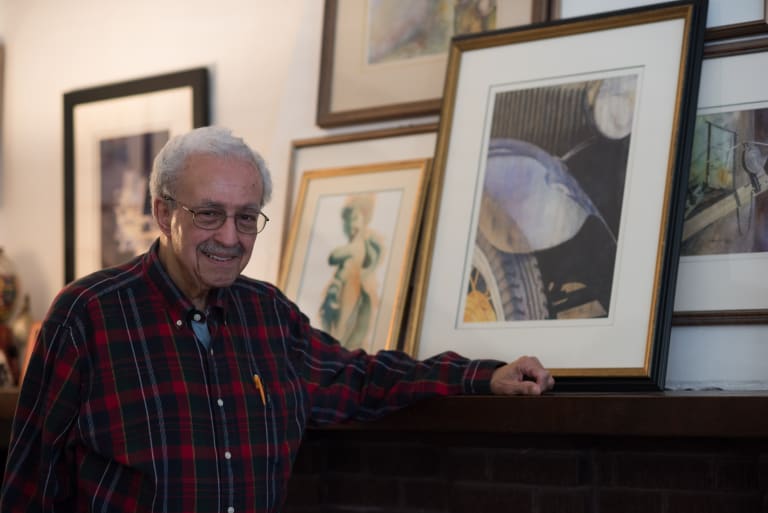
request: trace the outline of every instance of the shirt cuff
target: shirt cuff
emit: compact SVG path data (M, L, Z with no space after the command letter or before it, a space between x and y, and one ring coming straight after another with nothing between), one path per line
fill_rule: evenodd
M492 395L490 386L491 378L495 370L504 365L505 362L494 360L471 360L467 366L464 375L462 393L468 395Z

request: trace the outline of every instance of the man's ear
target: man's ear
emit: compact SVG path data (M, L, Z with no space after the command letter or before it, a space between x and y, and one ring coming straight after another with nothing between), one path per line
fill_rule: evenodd
M172 210L169 208L168 203L161 198L154 198L154 209L156 221L162 233L167 236L170 236Z

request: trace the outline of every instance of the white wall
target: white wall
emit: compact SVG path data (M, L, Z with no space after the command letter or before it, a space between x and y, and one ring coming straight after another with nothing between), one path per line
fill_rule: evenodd
M5 171L0 179L0 243L19 268L23 288L32 294L34 314L40 317L63 282L63 151L62 94L73 90L202 66L210 68L212 122L229 126L264 154L275 175L274 200L267 211L276 222L259 239L247 274L269 279L277 275L285 174L291 138L320 135L313 123L323 2L316 0L221 0L217 2L198 0L139 0L106 2L95 0L2 0L0 14L5 28L0 36L6 41L6 104L4 120Z
M4 128L2 134L3 159L0 175L0 243L18 268L24 290L31 295L34 315L39 318L64 282L63 255L63 94L74 90L201 66L210 68L212 122L230 127L263 153L273 172L275 191L267 212L275 222L260 236L246 274L274 281L277 274L290 140L327 134L314 125L318 79L323 0L162 0L66 0L0 0L0 39L6 46ZM768 339L765 327L742 327L734 328L678 328L672 331L668 385L676 387L768 388ZM347 130L374 129L370 124ZM591 5L617 5L606 0Z

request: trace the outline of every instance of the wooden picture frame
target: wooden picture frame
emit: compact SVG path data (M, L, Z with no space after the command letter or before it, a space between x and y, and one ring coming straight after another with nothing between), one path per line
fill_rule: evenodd
M361 348L372 353L382 349L397 349L423 210L430 163L429 159L407 160L310 171L303 174L296 211L283 259L278 285L309 317L312 323L333 336L349 349Z
M284 252L295 208L302 177L305 172L312 170L370 164L394 160L431 159L434 155L438 127L436 123L423 124L373 130L294 140L291 144L287 182L287 195L283 215L285 220L282 247Z
M170 137L207 124L209 117L207 68L198 68L74 91L64 94L64 191L65 283L88 273L124 260L147 249L155 236L147 183L154 155Z
M317 124L322 127L331 127L401 118L435 115L439 114L449 39L455 28L447 23L454 18L453 7L447 9L445 18L439 17L427 9L444 9L454 2L431 3L429 8L423 2L404 10L405 3L382 2L375 0L326 0L325 4L317 115ZM497 0L493 18L493 27L499 28L533 23L548 20L548 0ZM428 34L443 34L428 45L414 43L410 38L419 36L426 38ZM484 30L479 14L464 30ZM376 11L393 5L397 7L386 12ZM475 2L462 2L475 8ZM425 7L425 11L413 12L421 7ZM433 32L427 31L424 27L434 28ZM413 48L419 49L414 55Z
M768 33L768 0L750 0L750 7L758 9L762 6L762 15L747 20L735 22L723 21L719 19L716 12L711 17L711 25L707 30L705 34L705 41L709 42L713 42L736 38L747 38L762 35ZM733 3L727 0L710 0L710 11L714 6L713 2L717 1L718 5L725 9L732 9ZM744 4L740 6L744 9Z
M768 270L768 242L763 242L768 225L764 210L768 185L768 96L761 84L768 76L768 33L762 37L750 39L747 44L730 41L707 45L702 69L696 126L690 170L673 321L675 325L713 325L768 324L768 297L760 279ZM739 80L747 75L749 80Z
M556 377L560 390L657 390L663 388L669 339L682 212L705 23L702 2L693 0L562 21L545 25L453 39L433 173L431 207L427 210L421 251L406 341L417 346L419 358L450 349L474 358L493 357L509 361L523 354L537 354ZM513 196L520 191L532 202Z

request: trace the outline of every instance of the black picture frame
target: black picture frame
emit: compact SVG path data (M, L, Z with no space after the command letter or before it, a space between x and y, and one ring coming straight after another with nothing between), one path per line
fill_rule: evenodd
M126 125L124 134L134 131L136 125L175 127L179 132L209 124L209 80L207 68L202 67L72 91L64 94L64 223L65 245L64 250L65 284L85 273L77 271L78 252L86 251L79 242L79 230L84 230L83 223L87 219L79 219L76 210L83 200L92 201L88 194L78 198L78 186L87 185L95 179L100 170L89 166L78 165L77 134L83 128L78 123L77 110L84 106L96 110L112 108L117 100L147 102L144 109L131 109L130 118L137 117L133 127ZM102 127L99 120L92 122L93 133L101 136L102 132L120 136L120 129ZM162 94L158 97L155 93L177 93L180 99L166 105ZM104 124L113 122L115 117L106 113ZM184 112L175 111L174 105L180 102Z

